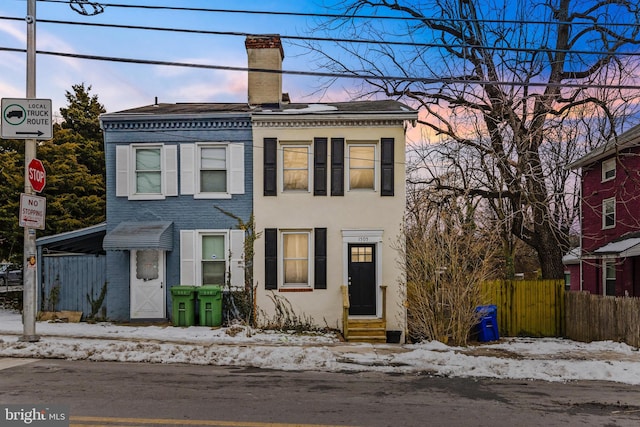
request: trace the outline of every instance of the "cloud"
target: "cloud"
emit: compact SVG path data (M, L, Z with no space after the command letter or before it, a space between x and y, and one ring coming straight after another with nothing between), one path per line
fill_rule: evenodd
M7 35L12 39L18 42L24 47L26 44L26 33L24 24L18 24L13 22L1 21L0 19L0 33L3 33ZM7 43L7 39L3 38L3 43Z

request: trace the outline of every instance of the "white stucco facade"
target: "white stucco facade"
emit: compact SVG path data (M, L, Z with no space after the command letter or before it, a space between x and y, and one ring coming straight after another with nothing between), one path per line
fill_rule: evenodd
M271 318L275 315L273 297L286 299L296 314L313 320L316 325L342 329L342 299L341 286L348 285L350 280L349 260L361 244L365 251L361 256L373 262L375 272L366 276L375 281L375 307L369 312L353 317L376 318L383 317L382 292L386 286L386 314L387 330L406 331L405 286L402 269L404 262L396 248L400 239L406 200L405 187L405 129L415 117L415 111L341 112L335 109L315 106L303 111L264 112L253 116L254 211L257 231L263 235L255 243L254 273L258 311L264 317ZM293 285L285 283L285 257L285 240L289 233L307 235L309 239L307 282ZM308 187L293 190L285 188L285 153L291 147L308 156ZM371 164L355 157L360 152L373 153L373 170L363 172L374 178L372 188L353 188L349 177L361 166L368 168ZM267 150L271 150L276 139L275 176L265 174L265 141L272 140ZM312 262L317 252L326 250L326 283L316 284L316 269L325 265ZM316 164L316 152L322 148L317 138L326 140L326 167ZM387 143L386 178L382 177L382 139ZM270 255L264 233L270 231L277 241ZM383 179L389 179L389 172L393 175L392 193L382 191ZM334 195L333 186L342 174L343 195ZM275 191L265 196L265 179L275 181ZM272 268L276 275L275 282L266 287L268 268ZM325 194L314 194L314 190L324 185L317 180L325 180ZM389 141L393 143L393 163L388 161ZM327 239L319 243L313 239L325 234ZM333 164L342 162L336 156L343 156L342 170ZM290 261L298 266L305 265L304 260ZM267 260L275 254L270 267ZM337 150L342 143L343 153Z

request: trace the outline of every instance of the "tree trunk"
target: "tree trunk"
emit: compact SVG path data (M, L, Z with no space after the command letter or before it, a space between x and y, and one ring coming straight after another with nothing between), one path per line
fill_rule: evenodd
M564 267L562 261L563 254L562 245L558 241L552 230L547 228L547 231L538 230L538 245L536 248L541 268L542 278L545 279L564 279Z

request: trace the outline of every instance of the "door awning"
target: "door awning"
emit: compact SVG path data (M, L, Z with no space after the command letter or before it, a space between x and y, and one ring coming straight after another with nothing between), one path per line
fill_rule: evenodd
M142 222L129 221L118 224L111 232L108 232L104 238L103 249L108 250L156 249L170 251L173 249L173 226L172 222L166 221L155 221Z
M618 241L609 243L595 250L593 253L597 255L615 255L621 257L634 257L640 255L640 238L634 237Z

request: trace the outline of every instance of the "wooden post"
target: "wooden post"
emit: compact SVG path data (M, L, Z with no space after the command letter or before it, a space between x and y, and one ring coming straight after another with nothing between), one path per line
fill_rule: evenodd
M386 323L386 293L387 287L386 285L382 285L380 286L382 293L382 318Z
M349 335L348 324L349 310L350 304L349 302L348 287L343 285L342 287L341 285L343 304L343 336L346 341Z

